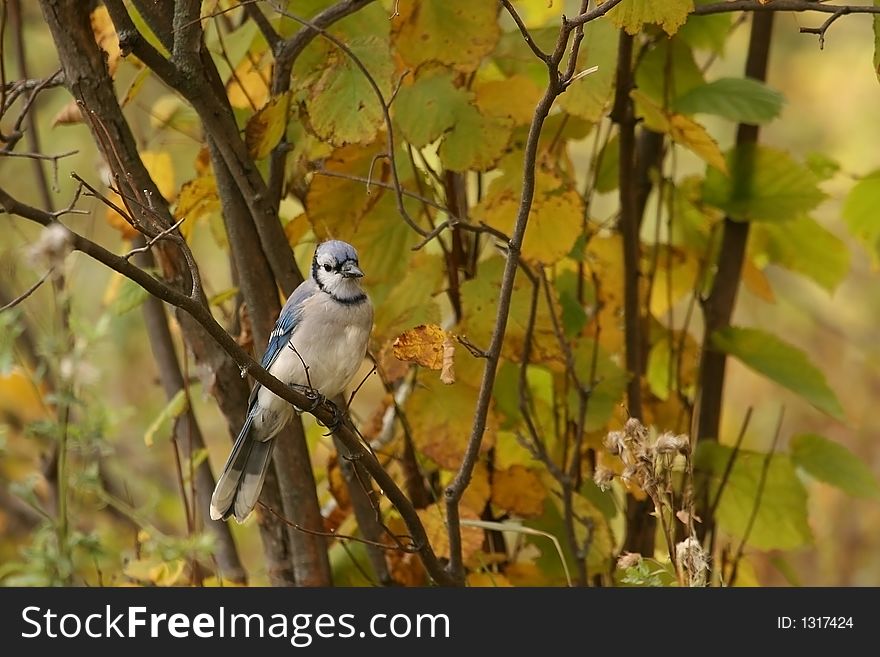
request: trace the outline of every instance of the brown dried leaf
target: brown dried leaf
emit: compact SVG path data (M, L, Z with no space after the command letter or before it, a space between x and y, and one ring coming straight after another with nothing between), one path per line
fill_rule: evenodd
M513 585L504 575L497 573L470 573L467 577L467 587L512 587Z
M433 546L437 556L443 558L449 558L450 552L447 528L445 520L445 509L442 504L434 504L417 512L425 528L429 543ZM465 563L469 562L470 558L480 551L483 543L483 530L477 527L461 526L462 558ZM478 516L470 509L461 508L461 519L477 520Z
M124 239L132 239L140 234L126 219L111 207L107 206L105 212L105 220L110 226L119 231ZM119 208L124 208L123 201L121 197L110 189L106 195L109 200L116 204Z
M289 113L290 97L288 92L272 99L248 120L245 129L245 139L248 152L253 159L258 160L266 158L280 141L286 131Z
M393 343L393 352L396 358L403 361L413 362L429 369L438 370L444 366L446 344L452 340L445 330L434 324L427 325L423 324L406 331L398 336Z
M544 509L544 502L547 492L539 477L533 470L520 465L514 465L505 470L499 470L494 473L492 488L492 503L516 515L526 517L533 517L540 516Z
M455 383L455 371L454 364L455 344L451 336L448 332L443 342L442 365L440 377L441 382L447 385Z
M491 493L488 468L485 462L481 460L476 463L470 483L464 492L461 501L461 506L469 509L479 516L482 513L489 498Z
M51 126L80 124L84 122L84 118L81 109L75 100L71 100L56 113L52 120Z

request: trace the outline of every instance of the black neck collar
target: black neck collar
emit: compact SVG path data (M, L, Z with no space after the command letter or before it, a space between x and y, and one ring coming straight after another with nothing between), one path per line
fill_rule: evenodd
M352 297L340 297L327 290L323 283L320 280L318 275L319 267L316 259L314 259L312 265L312 278L320 290L322 292L327 294L336 302L346 305L357 305L367 300L366 294L362 293Z

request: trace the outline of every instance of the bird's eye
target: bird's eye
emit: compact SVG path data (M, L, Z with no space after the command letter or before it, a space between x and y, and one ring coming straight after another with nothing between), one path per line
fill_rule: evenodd
M326 272L328 272L332 271L333 267L329 264L324 264L324 266L323 267Z

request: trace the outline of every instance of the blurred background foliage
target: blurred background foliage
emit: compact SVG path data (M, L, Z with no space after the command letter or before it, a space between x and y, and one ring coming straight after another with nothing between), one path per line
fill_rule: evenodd
M536 172L537 192L523 251L525 261L549 281L531 327L529 279L519 276L481 458L462 503L464 518L519 523L557 538L570 564L557 481L522 443L520 364L527 344L530 405L553 459L565 459L577 406L558 333L563 332L580 376L597 373L585 419L583 482L575 497L588 571L602 583L670 583L660 542L655 570L630 563L614 571L624 540L624 485L617 479L605 495L590 481L599 463L621 472L602 444L604 435L625 423L620 239L614 228L618 210L615 129L609 119L621 22L638 32L634 103L644 125L671 140L661 172L655 170L641 235L645 272L653 266L652 290L644 289L650 350L644 379L645 421L656 432L689 433L701 337L699 314L681 331L695 285L703 287L714 228L723 213L765 213L755 219L733 324L762 330L733 329L719 339L729 358L720 441L695 453L695 467L716 483L749 416L717 513L720 537L715 563L747 537L736 585L875 585L880 583L879 420L871 412L880 390L877 185L864 177L880 167L880 88L874 68L872 18L845 16L829 30L823 49L799 28L821 20L814 15L782 13L776 17L766 86L706 89L706 82L742 77L750 18L734 12L679 20L669 8L655 20L621 12L588 24L578 69L599 66L562 96L544 128ZM170 401L163 394L138 308L145 292L82 254L72 254L55 277L15 308L0 313L0 582L7 584L186 584L199 560L211 585L212 540L188 528L180 497L196 464L207 458L216 470L230 447L225 422L184 348L178 349L189 392ZM386 149L384 118L373 89L354 61L327 39L315 39L295 61L292 91L273 98L268 86L274 58L257 25L231 0L203 2L205 41L218 67L250 154L265 177L270 155L282 140L290 147L279 217L303 272L317 241L330 235L356 244L377 313L371 348L379 373L365 363L351 413L397 479L403 479L404 426L382 427L393 391L411 388L400 400L429 495L437 495L461 462L483 366L455 336L484 349L491 337L503 260L492 235L445 231L423 248L398 211ZM547 75L497 2L371 2L329 30L363 61L390 106L396 134L395 159L403 189L434 204L403 198L406 212L428 230L461 210L500 233L510 232L519 202L525 136ZM196 255L214 314L227 327L241 326L223 220L198 114L133 57L120 58L113 25L100 5L91 20L143 159ZM59 86L41 92L32 112L45 154L74 153L43 164L55 210L66 206L78 188L71 171L106 191L107 169L69 93ZM559 555L546 535L508 532L500 549L487 525L462 528L470 585L564 584ZM17 37L5 2L3 62L7 82L24 77L15 39L22 41L28 78L46 78L59 68L54 44L36 3L21 2ZM5 304L45 274L40 228L4 215L0 243L0 280ZM327 530L358 534L330 437L308 417L306 431ZM729 190L736 121L761 122L766 207L754 193L741 208ZM96 198L84 195L65 221L75 230L121 254L131 248L132 228ZM513 2L540 46L551 48L562 12L578 13L561 0ZM24 202L43 207L31 160L0 156L0 186ZM180 469L171 440L173 422L190 403L208 444ZM330 548L335 583L365 585L365 546L337 541ZM231 529L252 584L268 581L253 521ZM397 359L391 344L402 334L433 348L454 343L454 374L439 360L416 368L424 349ZM408 585L427 582L413 554L387 555L394 581ZM432 502L419 511L436 551L444 553L443 506ZM301 25L265 6L270 23L286 38ZM292 13L309 18L332 2L289 2ZM384 501L380 509L392 530L403 525ZM68 527L58 528L59 504L67 504ZM421 324L444 327L426 337L413 329ZM450 291L449 258L455 252L455 284ZM66 467L58 469L58 445L65 445ZM14 110L0 124L8 135ZM751 519L758 487L763 499Z

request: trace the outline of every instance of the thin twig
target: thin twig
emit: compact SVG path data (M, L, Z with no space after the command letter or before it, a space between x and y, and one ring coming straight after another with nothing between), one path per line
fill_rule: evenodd
M307 408L314 402L301 392L286 385L260 366L213 317L210 311L202 302L189 296L81 235L71 231L73 248L82 252L113 270L122 274L139 285L152 295L184 311L204 329L223 351L237 363L243 375L249 374L266 389L299 408ZM411 534L413 550L417 552L429 575L440 585L452 585L458 582L446 573L429 542L425 529L413 506L394 480L348 425L344 424L337 428L336 434L349 450L353 458L358 458L386 496L397 509ZM0 187L0 204L9 214L19 216L44 226L53 225L56 221L52 214L20 202ZM332 424L338 413L332 403L325 401L308 412L325 425Z
M379 101L385 122L387 150L386 156L389 160L396 198L398 212L407 225L423 237L427 234L426 230L417 224L406 209L403 199L402 186L399 176L396 159L393 127L390 112L390 101L386 101L385 97L378 83L361 59L343 42L316 24L293 14L280 7L275 8L282 15L295 21L315 31L346 54L362 73Z
M731 574L727 581L729 585L734 586L740 561L743 555L746 544L753 528L759 511L770 465L776 449L781 432L785 409L784 405L780 411L772 443L769 450L765 455L762 463L762 467L756 491L755 501L742 537L734 557Z
M0 313L11 309L18 305L25 300L35 292L49 277L56 270L52 267L46 271L40 279L39 279L23 293L0 308Z
M258 501L258 505L286 524L288 526L298 531L308 534L330 538L338 539L342 541L352 541L361 543L388 551L400 551L410 553L418 552L414 543L408 546L402 544L398 545L391 545L354 536L325 531L309 529L301 526L288 519L269 506L264 504L262 501Z

